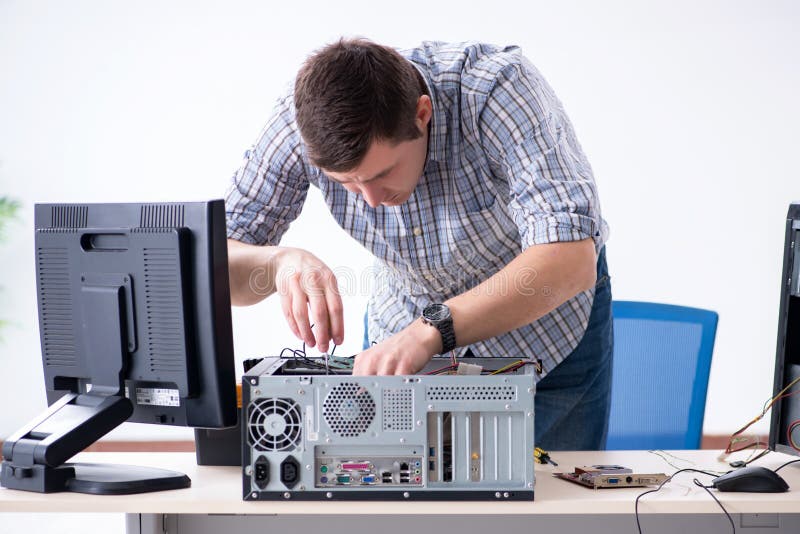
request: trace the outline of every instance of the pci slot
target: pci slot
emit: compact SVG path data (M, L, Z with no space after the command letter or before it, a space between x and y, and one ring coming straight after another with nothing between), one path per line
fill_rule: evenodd
M483 480L483 442L482 438L483 432L483 419L479 412L470 412L467 419L468 427L469 444L468 444L470 472L469 474L471 481L476 482Z
M443 419L444 417L442 412L429 412L427 415L427 420L428 472L428 482L439 482L443 480L443 464L442 460L443 452Z

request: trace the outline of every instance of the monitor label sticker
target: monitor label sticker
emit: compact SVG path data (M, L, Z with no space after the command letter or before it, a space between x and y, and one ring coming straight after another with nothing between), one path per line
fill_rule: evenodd
M142 405L168 406L175 407L180 406L179 390L175 389L151 388L140 388L136 387L136 403Z

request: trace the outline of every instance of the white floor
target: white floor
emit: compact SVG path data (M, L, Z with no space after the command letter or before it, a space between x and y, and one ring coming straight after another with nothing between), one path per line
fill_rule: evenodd
M0 534L125 534L125 514L58 514L40 513L36 514L26 513L0 513Z

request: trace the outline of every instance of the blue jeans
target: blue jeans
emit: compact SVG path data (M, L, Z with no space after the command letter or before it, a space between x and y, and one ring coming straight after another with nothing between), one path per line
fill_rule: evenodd
M613 320L611 308L612 295L604 247L598 257L595 295L586 332L576 348L554 369L537 384L535 399L535 443L547 451L588 450L604 450L607 434L610 408L613 349Z
M537 446L549 451L588 450L602 450L605 446L610 408L613 347L613 320L611 308L612 296L604 246L598 257L595 295L587 327L583 337L575 349L537 384L535 399L535 441ZM365 313L364 338L364 349L370 345L367 329L367 316Z

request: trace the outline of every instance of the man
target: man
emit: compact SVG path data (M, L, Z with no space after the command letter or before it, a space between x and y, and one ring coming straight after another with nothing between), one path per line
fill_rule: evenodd
M609 283L604 254L607 226L602 219L592 172L562 106L538 71L515 48L472 43L455 44L429 43L403 53L363 40L340 40L309 57L297 76L293 92L281 100L232 183L227 199L231 292L234 305L252 304L277 291L286 320L294 335L323 351L343 340L342 304L332 271L309 251L277 246L283 233L301 209L310 183L318 187L337 222L376 256L379 283L368 305L368 332L374 344L356 357L354 374L410 374L419 371L436 354L539 358L544 363L536 394L536 435L539 446L560 450L602 449L607 425L612 344ZM265 273L258 288L252 283L255 272Z

